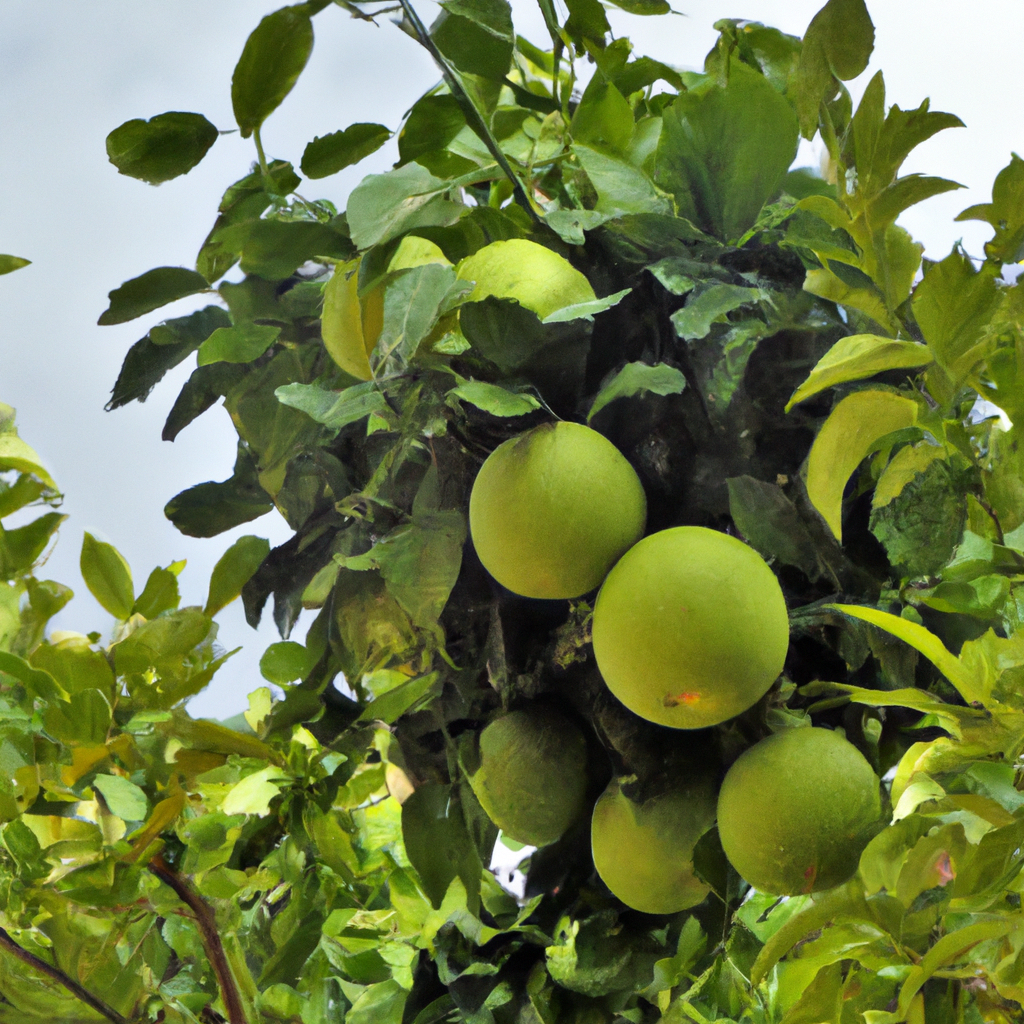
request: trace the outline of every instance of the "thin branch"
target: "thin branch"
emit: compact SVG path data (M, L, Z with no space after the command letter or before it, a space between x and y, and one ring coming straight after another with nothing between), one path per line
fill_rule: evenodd
M157 855L148 863L149 870L174 891L179 898L192 910L199 928L206 953L215 974L230 1024L247 1024L247 1020L239 991L229 965L218 931L215 915L209 904L193 889L187 880Z
M452 68L437 47L412 5L411 0L401 0L402 9L419 42L431 54L451 92L459 102L473 131L478 135L512 185L516 197L537 224L542 222L520 179L514 172L505 155L500 149L489 127Z
M129 1024L128 1020L115 1010L90 993L61 970L36 956L18 944L4 928L0 927L0 946L6 949L16 957L66 988L70 993L115 1024Z

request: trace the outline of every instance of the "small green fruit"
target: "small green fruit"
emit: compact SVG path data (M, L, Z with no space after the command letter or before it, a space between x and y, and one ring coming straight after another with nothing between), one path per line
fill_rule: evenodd
M706 780L694 780L675 791L651 799L638 805L623 794L614 779L595 805L592 822L592 849L596 870L612 893L633 909L652 914L672 914L700 904L710 889L694 872L693 852L696 842L715 822L715 799L712 785Z
M646 500L639 478L623 455L602 435L583 425L569 422L547 423L503 443L483 462L470 496L469 517L473 543L484 566L500 584L517 594L531 598L560 599L577 597L596 588L621 555L642 536L646 520Z
M881 812L878 779L864 756L840 734L823 728L800 727L777 732L745 751L728 770L718 799L718 823L723 850L735 869L756 889L775 895L792 895L828 889L847 881L856 871L861 853L877 829Z
M738 539L717 531L696 527L677 527L650 535L631 548L611 570L597 598L593 622L593 644L597 665L611 692L631 710L651 722L682 729L705 728L740 714L759 700L782 671L788 649L789 631L785 601L774 573L756 552Z
M580 730L561 714L544 707L511 712L491 722L479 735L478 768L469 777L472 788L485 812L504 833L517 842L538 847L554 843L583 812L586 786L586 742Z

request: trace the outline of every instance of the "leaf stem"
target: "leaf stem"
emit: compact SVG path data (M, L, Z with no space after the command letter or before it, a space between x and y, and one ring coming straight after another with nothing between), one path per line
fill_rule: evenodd
M13 939L7 931L0 926L0 945L16 957L66 988L72 995L115 1024L129 1024L128 1019L93 995L58 968L48 963L25 949Z
M259 164L262 177L265 179L269 177L269 170L261 138L260 127L256 127L253 131L253 138L257 151Z
M455 71L440 52L412 5L411 0L401 0L402 9L420 44L428 51L441 72L446 84L459 103L471 128L480 137L502 171L510 181L517 199L537 224L542 222L534 204L497 143L485 120L459 79Z
M176 894L192 911L195 916L207 956L216 976L227 1015L229 1024L248 1024L241 997L221 941L214 912L208 903L192 888L187 879L165 862L158 854L148 863L149 870L173 890Z

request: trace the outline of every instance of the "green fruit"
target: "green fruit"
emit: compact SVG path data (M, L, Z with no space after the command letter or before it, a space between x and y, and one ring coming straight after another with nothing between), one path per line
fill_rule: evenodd
M484 566L500 584L517 594L531 598L560 599L577 597L596 588L621 555L642 536L646 520L646 498L636 473L612 443L592 429L572 422L547 423L503 443L483 462L470 496L469 517L473 543Z
M787 653L789 632L785 601L773 572L755 551L737 539L720 532L698 527L677 527L648 536L629 550L609 573L596 602L593 623L593 646L598 667L611 692L635 713L652 722L676 728L691 729L707 727L736 716L758 701L782 671Z
M878 779L862 754L840 734L826 729L805 727L786 729L767 738L745 751L727 772L718 800L718 821L722 847L733 867L755 888L775 895L791 895L829 889L846 881L856 872L861 852L877 829L881 812Z
M592 822L592 849L595 866L601 878L616 897L633 909L652 914L673 914L699 904L711 889L693 873L693 850L697 841L715 822L715 802L713 788L708 781L696 780L675 791L656 797L638 805L623 794L614 779L595 805Z
M504 834L518 842L539 847L555 842L583 812L587 779L585 739L579 729L565 717L548 709L539 708L511 712L491 722L479 735L478 764L469 781L483 809Z

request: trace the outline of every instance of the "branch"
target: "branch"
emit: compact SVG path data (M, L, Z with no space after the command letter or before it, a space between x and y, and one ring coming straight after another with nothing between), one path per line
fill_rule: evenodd
M486 122L447 61L436 46L412 5L411 0L400 0L402 9L420 44L428 51L440 70L445 82L463 109L471 128L480 138L512 185L516 197L536 223L542 223L534 205L521 182L498 145Z
M226 1011L229 1024L248 1024L240 995L219 936L215 915L211 907L199 894L194 891L187 880L158 855L149 862L148 869L173 890L176 894L194 913L207 956L216 976Z
M115 1010L90 993L61 970L36 956L17 943L6 930L0 927L0 946L6 949L16 957L66 988L70 993L115 1024L129 1024L128 1020Z

